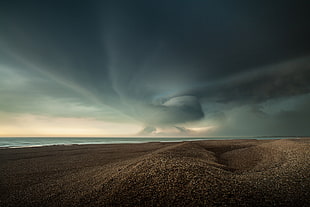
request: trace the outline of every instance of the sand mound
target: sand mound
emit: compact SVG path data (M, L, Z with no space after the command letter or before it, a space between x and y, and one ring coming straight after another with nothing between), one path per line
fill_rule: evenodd
M204 143L183 143L168 147L154 152L143 158L133 161L129 164L121 167L117 173L110 177L108 181L103 185L101 190L83 199L89 202L96 200L96 205L120 205L151 206L155 205L164 206L193 206L202 205L213 206L230 204L231 205L253 205L259 200L263 203L270 205L277 204L286 204L291 201L298 201L300 195L295 194L289 201L285 199L284 194L273 199L276 188L265 183L269 181L274 182L273 176L278 176L279 170L284 174L292 170L291 167L298 171L299 166L293 166L295 161L291 163L289 151L294 151L292 154L296 155L301 146L291 141L277 141L273 143L267 143L259 145L253 145L250 143L243 145L227 146L220 144L215 146ZM298 192L307 193L300 188ZM258 195L262 196L258 199Z
M40 180L36 179L32 182L28 173L16 174L14 179L22 175L26 185L21 181L23 188L12 185L14 180L5 182L11 185L4 191L0 200L3 206L117 206L275 206L310 206L310 176L310 143L306 140L269 140L265 141L247 140L234 140L230 141L206 141L178 143L133 145L100 146L93 150L85 149L88 153L82 153L77 146L76 151L70 151L70 156L66 155L63 160L58 153L53 157L44 156L40 158L32 158L35 164L40 159L54 167L61 163L58 173L45 174ZM6 169L1 169L9 179L10 165L6 165ZM31 165L30 160L19 160L20 164L26 162ZM62 161L57 163L54 159ZM72 167L67 169L70 163Z
M143 206L148 205L153 205L168 206L177 203L181 205L197 204L206 203L204 192L209 192L211 195L215 188L220 189L224 174L230 173L223 169L223 165L216 162L216 158L212 152L206 150L197 144L187 143L177 144L177 145L156 151L143 158L137 160L133 160L130 164L120 167L117 173L110 177L110 179L105 183L100 191L93 194L86 198L89 202L96 200L96 205L139 205Z

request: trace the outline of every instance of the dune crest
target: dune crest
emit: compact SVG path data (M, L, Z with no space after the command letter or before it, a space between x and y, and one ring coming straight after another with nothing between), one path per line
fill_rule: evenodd
M7 187L8 192L1 195L1 201L5 204L12 203L25 206L38 206L43 204L47 206L57 206L59 200L69 206L220 206L226 205L235 206L250 206L257 205L270 206L274 205L287 206L307 206L310 201L309 197L310 183L309 177L310 161L310 144L307 139L301 140L259 140L200 141L177 143L155 143L131 145L113 145L84 146L84 152L81 146L75 146L75 154L71 151L65 150L67 162L73 162L71 169L64 173L64 165L59 167L60 172L45 175L47 179L23 189L18 189L12 185ZM30 162L35 162L39 159L49 160L51 165L56 164L48 157L39 157L30 159ZM84 164L87 159L89 163L82 168L77 167L79 161ZM52 152L62 147L49 147L47 151ZM14 149L0 151L12 155ZM54 154L54 158L62 159L59 154ZM8 160L7 170L13 167ZM32 149L22 150L29 153ZM91 158L98 158L92 162ZM35 173L28 169L28 173ZM11 177L6 173L7 178ZM77 156L76 152L81 152Z

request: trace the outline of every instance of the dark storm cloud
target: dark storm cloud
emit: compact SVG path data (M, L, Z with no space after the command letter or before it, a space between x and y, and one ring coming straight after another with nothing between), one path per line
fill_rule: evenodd
M219 135L242 136L253 136L257 135L274 136L309 136L309 120L310 110L309 106L310 102L310 96L308 94L295 98L291 98L284 100L279 100L269 101L261 105L254 105L250 106L246 105L223 110L223 113L219 116L213 115L213 120L218 123L217 128L208 133L211 135Z
M223 103L236 102L240 104L254 104L263 102L270 99L294 96L310 93L310 84L309 80L310 76L310 57L306 57L286 62L246 71L224 79L205 84L199 85L185 93L194 94L202 99L206 99L208 101L213 101Z
M204 114L202 110L201 106L197 98L193 96L179 96L177 97L173 97L167 100L160 104L156 105L153 106L154 110L151 114L141 114L141 116L146 116L149 121L155 125L162 125L180 123L188 121L194 121L203 118Z
M152 1L2 1L0 7L0 45L1 63L46 75L57 83L67 84L82 96L92 97L95 101L109 106L150 126L165 125L173 125L207 118L217 111L225 112L228 106L233 107L252 106L276 99L295 97L309 93L309 64L310 44L307 44L310 33L308 9L310 5L307 1Z

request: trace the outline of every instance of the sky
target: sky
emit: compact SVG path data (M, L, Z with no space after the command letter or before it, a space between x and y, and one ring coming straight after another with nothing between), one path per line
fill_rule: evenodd
M305 136L310 135L310 22L310 1L276 0L231 1L191 0L161 0L153 1L131 0L81 1L75 0L29 1L1 0L0 5L0 136Z

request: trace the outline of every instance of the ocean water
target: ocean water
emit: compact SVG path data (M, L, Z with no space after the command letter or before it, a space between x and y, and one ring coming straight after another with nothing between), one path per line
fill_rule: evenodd
M185 141L208 140L218 140L239 139L280 139L291 138L289 137L195 137L136 137L112 137L110 138L106 137L102 138L94 137L71 137L73 138L67 137L37 137L33 138L29 137L17 137L19 138L11 137L2 137L0 140L0 148L7 147L11 148L34 147L44 146L59 145L68 145L79 144L77 145L86 144L106 144L129 143L135 143L158 142L178 142Z

